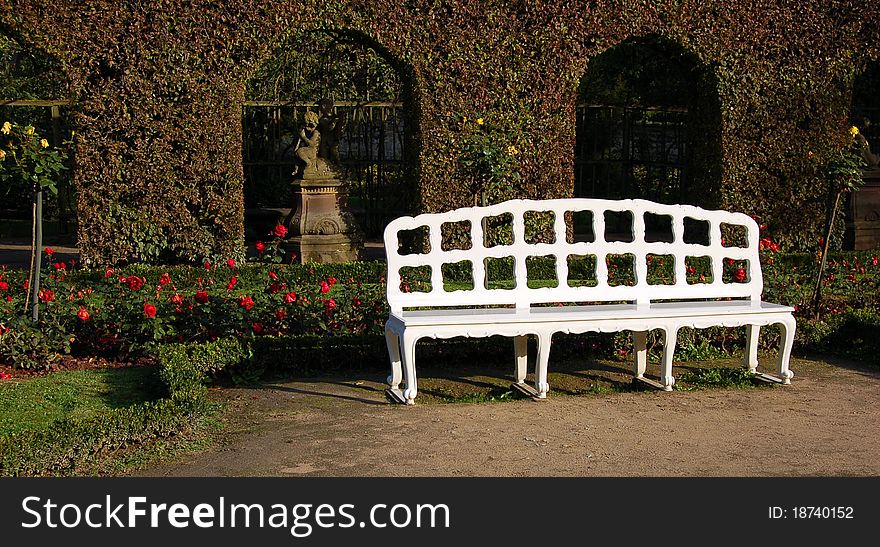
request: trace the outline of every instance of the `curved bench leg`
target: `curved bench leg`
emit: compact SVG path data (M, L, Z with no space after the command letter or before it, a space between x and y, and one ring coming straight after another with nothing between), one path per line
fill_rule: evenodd
M525 336L514 336L514 344L516 364L515 373L515 380L517 384L524 384L527 373L528 353L528 337L524 335Z
M777 365L779 377L782 379L783 384L790 384L794 374L789 368L789 362L795 334L796 326L796 321L793 316L789 316L779 323L781 336Z
M402 380L402 367L400 347L400 338L393 332L387 329L385 333L387 347L390 359L392 372L386 381L392 390L397 390Z
M673 367L673 359L677 338L677 333L678 327L672 327L668 328L664 328L664 345L662 357L661 374L660 380L665 391L672 391L675 379L672 373Z
M403 394L407 404L412 405L417 394L417 383L415 363L415 347L417 339L415 337L404 332L402 340L402 357L406 387Z
M645 331L635 331L632 333L634 348L634 352L633 373L636 378L643 378L646 370L647 362L647 339L648 333Z
M757 355L760 327L756 325L746 325L746 347L744 359L744 364L750 372L754 373L757 371L758 361Z
M549 357L552 339L552 333L547 334L538 333L538 354L536 368L535 385L539 398L546 398L549 389L549 385L547 379Z

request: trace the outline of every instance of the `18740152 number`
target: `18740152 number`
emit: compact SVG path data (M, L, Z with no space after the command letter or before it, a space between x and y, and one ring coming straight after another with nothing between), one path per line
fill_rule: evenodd
M854 518L853 511L853 507L837 506L791 506L792 516L797 519L850 519Z

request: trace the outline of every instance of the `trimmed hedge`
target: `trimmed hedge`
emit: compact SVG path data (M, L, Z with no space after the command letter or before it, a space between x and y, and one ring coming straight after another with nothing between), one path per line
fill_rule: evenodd
M572 194L576 91L590 58L631 37L657 36L680 45L714 74L720 107L720 157L699 163L721 174L718 202L723 207L758 215L789 249L813 247L822 227L827 191L822 170L832 152L845 144L852 80L867 62L880 56L880 14L855 0L769 0L627 0L581 3L558 0L537 3L465 0L398 2L383 0L343 0L263 3L243 0L127 2L122 8L116 0L32 2L0 1L0 30L57 58L68 75L76 136L79 242L86 261L107 264L127 259L192 261L214 256L239 257L243 249L242 154L241 108L247 80L288 36L314 29L338 31L339 35L374 47L397 68L405 87L413 143L409 165L419 174L419 209L435 211L473 204L472 185L457 158L465 139L480 128L462 118L489 120L497 141L517 146L520 176L511 193L525 197L558 197Z
M224 340L216 343L201 345L162 346L157 352L160 375L168 387L168 397L106 412L88 419L65 419L57 421L47 428L0 436L0 476L20 476L76 474L79 468L98 454L155 439L172 437L191 425L208 411L203 386L206 373L241 361L240 347L232 341Z

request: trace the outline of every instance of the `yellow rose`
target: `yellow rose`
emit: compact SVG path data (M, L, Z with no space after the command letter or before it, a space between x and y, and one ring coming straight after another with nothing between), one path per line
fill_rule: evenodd
M29 126L25 129L25 134L30 136L34 134L34 128L35 127Z
M483 125L484 123L484 119L482 118L478 118L476 121L477 124L479 125Z
M854 126L853 125L850 129L850 133L852 137L854 137L859 134L859 130L858 127Z
M515 146L511 145L507 147L507 154L511 156L514 156L518 154L518 150Z
M1 130L3 134L9 134L11 131L11 126L10 122L6 121L3 125Z
M43 148L47 148L49 145L48 141L45 139L41 139L40 142L41 147Z
M0 150L0 160L3 160L5 158L6 154L1 148Z

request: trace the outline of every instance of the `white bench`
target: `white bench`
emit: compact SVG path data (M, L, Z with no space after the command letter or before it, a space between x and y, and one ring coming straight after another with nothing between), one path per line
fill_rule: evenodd
M786 384L790 383L789 359L796 327L791 307L760 301L763 285L759 256L759 233L757 223L745 214L706 210L691 206L661 204L640 200L559 199L555 200L514 200L485 207L464 208L444 213L397 218L387 226L384 236L388 265L387 288L390 316L386 323L386 336L392 371L387 392L397 402L413 404L417 394L415 347L420 338L483 337L498 335L514 337L516 385L542 399L548 393L547 370L553 333L568 333L632 331L634 343L634 376L669 391L674 383L672 363L678 329L684 327L747 326L746 366L756 374L759 327L778 323L782 334L775 377L762 373L762 377ZM555 258L556 287L528 287L527 260L530 256ZM648 331L662 329L664 344L659 382L645 379ZM609 284L609 270L605 259L611 255L633 255L635 283L630 286ZM445 290L442 265L469 261L474 281L471 290ZM487 260L513 257L515 287L488 288ZM595 256L595 283L591 286L569 280L569 259ZM430 267L430 291L420 292L401 287L401 268L426 267ZM484 240L484 226L497 226L500 216L512 217L512 244L488 246ZM668 284L648 284L649 260L672 257L674 277ZM631 213L629 242L606 234L606 214ZM550 242L526 242L526 222L542 215L552 224ZM572 215L584 215L586 210L592 215L592 241L572 241ZM538 349L534 392L525 385L528 336L536 336ZM688 257L709 257L712 277L701 283L689 278ZM441 231L456 226L470 236L470 242L457 249L443 250ZM413 231L427 230L428 250L402 255L401 240L413 240ZM729 224L746 233L746 247L731 246L722 239L722 224ZM668 222L667 236L646 238L646 220L649 216L652 225ZM730 261L744 266L737 279L725 274L725 260L730 270ZM703 242L694 242L693 227L704 228Z

